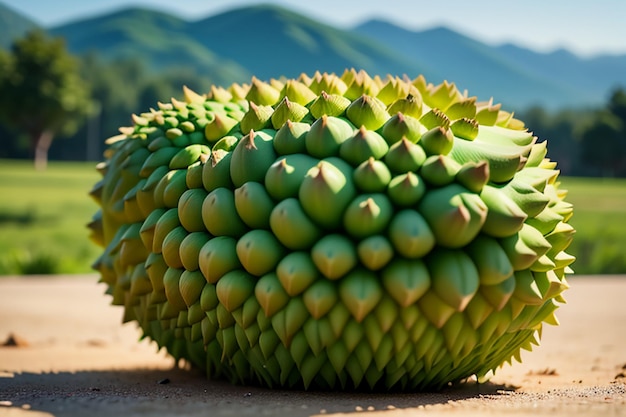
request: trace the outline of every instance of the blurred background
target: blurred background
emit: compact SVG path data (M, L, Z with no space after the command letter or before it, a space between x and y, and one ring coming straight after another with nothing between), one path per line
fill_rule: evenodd
M615 0L552 2L530 0L513 6L497 1L447 1L444 5L418 1L361 2L320 0L306 4L293 0L268 2L246 1L171 1L65 0L62 5L43 0L0 0L0 275L87 273L101 250L89 241L86 226L98 206L86 195L100 177L94 167L105 149L104 140L132 123L130 117L173 97L181 98L183 84L202 94L212 86L248 81L252 75L265 79L321 72L342 72L347 68L363 69L373 75L424 75L434 85L448 79L480 100L494 99L548 144L548 157L558 162L563 185L576 209L572 223L578 232L569 252L579 258L572 268L583 274L626 274L626 24L626 2Z

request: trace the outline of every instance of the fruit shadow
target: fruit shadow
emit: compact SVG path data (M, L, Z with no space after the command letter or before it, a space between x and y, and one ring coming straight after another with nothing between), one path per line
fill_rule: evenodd
M0 415L3 408L18 408L48 412L55 416L108 416L113 415L138 416L142 415L159 416L173 415L188 416L250 416L273 415L301 417L324 414L401 409L449 403L487 396L496 397L514 391L517 387L490 383L465 382L448 386L439 391L407 393L376 393L358 392L283 390L249 386L237 386L221 380L208 380L199 371L175 368L167 370L124 370L45 373L20 373L0 375Z

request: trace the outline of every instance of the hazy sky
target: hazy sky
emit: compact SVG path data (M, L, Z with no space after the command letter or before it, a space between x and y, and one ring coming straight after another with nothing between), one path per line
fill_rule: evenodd
M314 18L342 27L347 27L373 17L382 18L411 29L419 30L443 24L462 33L491 44L511 42L540 51L549 51L562 47L582 55L595 55L601 53L617 53L626 54L626 0L520 0L516 1L496 0L372 0L352 1L329 0L126 0L1 0L0 1L45 26L51 26L133 5L139 5L168 11L190 20L194 20L238 6L263 3L273 3L283 5Z

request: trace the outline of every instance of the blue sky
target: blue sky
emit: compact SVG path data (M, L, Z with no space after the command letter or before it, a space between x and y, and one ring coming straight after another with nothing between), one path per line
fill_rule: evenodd
M377 0L348 1L332 0L273 0L99 0L0 0L5 4L45 26L51 26L133 5L145 6L171 12L189 20L199 19L215 13L239 6L269 2L286 6L314 18L342 27L347 27L373 17L383 18L410 29L418 30L443 25L490 44L511 42L540 51L549 51L563 47L581 55L589 56L604 53L615 53L626 54L626 0L525 0L516 2L503 0Z

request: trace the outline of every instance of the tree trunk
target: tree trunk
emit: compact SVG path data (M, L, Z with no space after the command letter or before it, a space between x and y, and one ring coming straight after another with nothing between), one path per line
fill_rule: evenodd
M34 137L33 136L34 148L34 164L36 170L44 170L47 168L48 158L48 151L51 145L54 136L52 132L47 130L45 130Z

